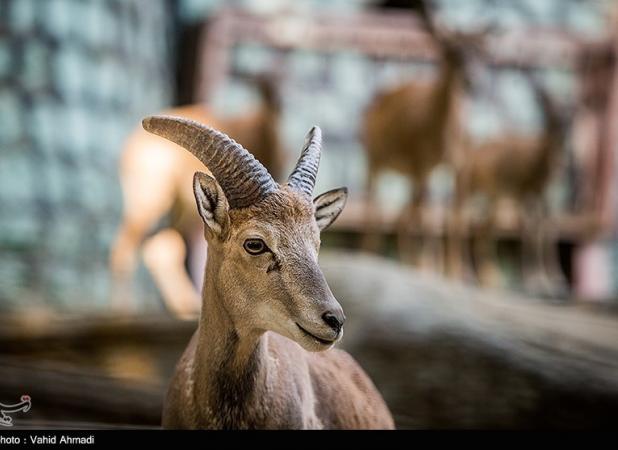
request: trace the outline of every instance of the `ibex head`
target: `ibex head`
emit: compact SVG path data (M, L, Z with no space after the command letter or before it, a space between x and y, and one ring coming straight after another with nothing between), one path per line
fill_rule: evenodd
M495 30L495 26L489 24L478 27L475 31L463 31L452 29L443 25L436 17L436 9L434 2L426 0L417 0L414 7L427 31L437 42L443 60L463 84L466 90L474 89L474 81L476 77L477 63L479 59L486 59L487 55L485 41L488 34Z
M285 185L278 185L263 166L245 149L223 133L189 120L174 117L156 116L144 119L143 126L147 131L166 138L190 151L209 169L216 179L198 171L194 176L193 185L198 211L205 225L205 237L209 244L208 271L205 281L205 290L218 288L221 304L239 332L249 333L273 331L292 339L308 350L315 351L327 349L340 339L345 318L341 307L331 292L318 265L320 232L331 224L343 209L347 196L346 187L330 191L311 200L319 163L321 148L321 130L314 126L309 132L299 160Z

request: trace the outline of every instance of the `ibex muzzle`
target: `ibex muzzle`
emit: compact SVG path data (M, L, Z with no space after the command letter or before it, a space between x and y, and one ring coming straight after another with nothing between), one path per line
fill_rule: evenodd
M193 186L198 209L205 225L205 236L209 244L209 251L205 282L225 291L219 305L229 317L240 334L256 334L273 331L292 339L309 351L326 350L341 338L345 317L339 304L332 294L318 265L320 232L332 223L343 209L347 196L347 189L342 188L330 191L311 200L321 154L321 130L316 126L310 130L296 166L285 185L278 185L263 166L250 153L223 133L189 120L173 117L155 116L143 120L145 130L166 138L187 149L207 166L217 180L201 172L195 173Z

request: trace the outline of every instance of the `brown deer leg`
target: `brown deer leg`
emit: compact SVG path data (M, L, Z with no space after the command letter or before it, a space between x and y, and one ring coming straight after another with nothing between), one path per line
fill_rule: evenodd
M155 283L160 292L169 311L177 317L189 319L196 316L199 311L200 299L198 292L188 275L185 267L186 247L182 238L176 230L170 229L164 229L144 242L143 249L144 262L152 275Z
M487 214L486 219L482 225L480 231L480 236L475 236L475 257L478 269L478 280L482 286L491 287L503 287L504 285L502 274L498 265L497 242L496 227L497 229L497 214L498 200L496 196L491 196L488 202Z
M380 229L382 216L377 200L376 202L377 192L378 171L372 170L374 163L369 163L369 169L367 177L365 201L363 223L364 232L361 238L360 246L362 250L373 252L379 252L381 248L381 234Z
M552 218L546 215L547 219L543 225L543 241L544 245L543 250L543 257L542 261L549 281L552 287L552 298L567 298L570 293L569 285L565 275L560 265L558 246L559 238L558 233L558 229Z
M559 266L557 251L557 240L551 223L546 223L547 209L542 201L531 199L527 210L532 213L528 220L528 226L524 228L524 236L522 236L522 271L524 287L529 294L552 298L566 297L568 290L566 281Z
M128 312L135 309L135 293L133 287L133 275L139 260L138 251L146 234L151 230L170 208L173 200L173 192L170 188L173 184L171 172L160 172L144 170L130 172L126 174L121 173L124 209L123 220L111 249L109 262L112 280L111 285L111 305L112 309L123 312Z
M456 177L452 206L445 217L446 223L445 229L446 249L446 273L449 277L460 280L471 280L472 278L470 271L472 263L471 258L465 237L466 233L466 225L467 221L464 212L464 205L467 197L467 193L465 184L461 177Z
M135 297L132 284L134 272L137 266L137 249L146 232L142 224L135 224L124 222L120 227L110 252L111 294L111 307L114 311L123 312L129 312L135 310Z
M424 207L427 190L427 184L425 179L414 179L410 198L399 217L397 225L397 240L398 250L401 260L415 266L420 266L425 239L424 238L423 214L422 207ZM415 236L411 236L411 230L416 230Z
M543 283L540 276L540 256L538 252L540 248L538 241L540 236L535 215L534 206L534 201L528 203L524 203L520 209L521 219L520 233L521 247L521 259L520 257L522 279L524 288L528 293L538 294Z

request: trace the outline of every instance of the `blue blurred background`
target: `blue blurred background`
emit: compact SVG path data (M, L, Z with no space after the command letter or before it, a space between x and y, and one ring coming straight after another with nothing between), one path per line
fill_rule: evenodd
M98 310L107 308L108 289L107 264L109 246L120 219L121 203L116 167L124 138L142 116L176 103L191 100L195 76L186 69L196 67L197 54L187 55L197 45L194 30L218 13L225 2L208 0L152 1L3 0L0 4L1 29L0 48L0 144L1 148L0 187L0 308L9 309L38 305L63 310ZM284 112L282 132L287 150L294 156L308 124L319 123L325 129L327 147L317 189L347 184L355 194L362 192L366 162L358 138L359 116L377 89L413 76L431 73L432 65L401 61L377 61L353 51L330 53L299 50L286 55L287 74L281 84ZM611 1L567 1L555 0L506 2L481 0L465 2L437 1L438 16L447 24L465 29L482 21L510 30L536 25L552 27L586 38L604 35ZM522 76L509 70L482 74L491 93L475 97L467 126L477 135L491 135L507 121L519 129L533 129L539 123L533 99ZM315 12L343 16L375 6L370 1L266 1L227 1L224 5L266 16L280 11L302 17ZM234 114L256 97L250 86L232 77L217 87L211 99L218 112ZM231 64L240 72L259 73L269 68L277 51L250 42L234 47ZM388 174L379 187L387 208L397 210L406 196L405 179ZM573 89L572 75L556 69L545 74L555 94L566 97ZM448 195L449 176L439 169L433 176L432 194L438 201ZM611 265L612 293L616 293L615 265L618 255L613 239L602 245ZM147 275L141 275L145 309L158 308ZM553 196L558 204L564 203L568 188L562 185ZM500 99L501 114L496 113L496 98Z

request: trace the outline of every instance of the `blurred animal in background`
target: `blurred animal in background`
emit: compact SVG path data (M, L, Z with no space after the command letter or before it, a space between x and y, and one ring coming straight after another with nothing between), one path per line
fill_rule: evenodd
M214 177L198 171L194 174L193 190L209 247L200 324L179 363L170 385L163 412L163 426L167 428L210 428L219 429L394 428L393 420L382 398L366 374L347 353L331 348L342 336L345 317L341 307L331 292L318 264L320 233L338 217L346 202L347 190L343 188L332 190L312 199L321 153L321 130L316 126L310 130L297 165L284 185L278 185L265 168L246 150L224 134L195 122L173 117L156 116L143 120L144 129L182 146L209 168Z
M422 231L418 250L409 246L409 237L411 225L423 230L423 209L427 199L429 178L434 168L448 158L448 151L459 128L459 109L463 89L471 86L470 60L482 53L482 38L486 32L464 33L445 30L439 27L433 19L433 14L426 2L414 2L421 21L436 43L439 51L439 61L435 78L427 82L413 80L379 94L372 100L362 119L362 140L366 151L368 167L366 187L367 204L366 225L368 232L365 237L363 247L375 250L377 237L375 232L380 216L376 201L376 188L379 175L388 169L401 173L409 179L412 190L407 204L400 214L396 228L399 250L402 257L409 258L417 264L423 249Z
M147 133L140 127L128 139L122 152L119 170L124 203L122 220L111 250L110 265L113 280L112 305L118 311L132 310L134 301L132 290L133 275L139 260L139 250L143 251L144 261L158 288L169 311L179 317L195 316L199 308L199 295L186 269L187 245L195 250L192 259L197 283L201 282L203 263L206 258L199 217L195 212L191 181L194 172L204 169L203 164L187 152L179 151L175 144ZM195 104L171 109L165 113L198 121L220 129L251 150L277 179L281 176L285 162L279 132L281 110L276 80L273 76L262 75L248 78L258 89L262 103L254 110L230 117L220 117L205 105Z
M574 181L577 197L575 202L574 209L586 215L588 221L586 225L588 238L598 234L603 227L603 202L600 194L604 191L603 180L606 177L593 175L606 172L608 164L600 150L608 138L604 130L611 129L612 124L604 122L613 120L605 113L611 106L612 96L608 94L608 87L613 83L614 71L613 67L616 54L614 48L603 42L587 46L586 51L580 53L577 63L578 74L580 79L577 108L576 113L577 117L574 121L573 135L575 164L579 169ZM596 158L590 158L588 149L596 149L597 154ZM616 5L613 22L618 25L618 7ZM596 208L590 207L596 204ZM596 210L596 214L590 214Z
M498 234L498 216L501 200L509 199L515 202L522 242L521 271L525 287L534 293L553 297L566 295L567 284L559 264L557 250L558 240L556 226L551 221L545 194L553 175L561 164L563 150L570 122L564 107L559 105L549 94L546 87L532 75L527 76L543 116L542 128L536 136L517 133L506 133L476 144L471 142L460 148L463 153L457 160L453 212L449 226L448 263L449 271L457 277L465 276L471 262L463 240L464 235L471 225L463 212L473 195L480 194L486 199L485 217L473 255L481 284L491 286L503 285L502 276L498 266L496 249Z

